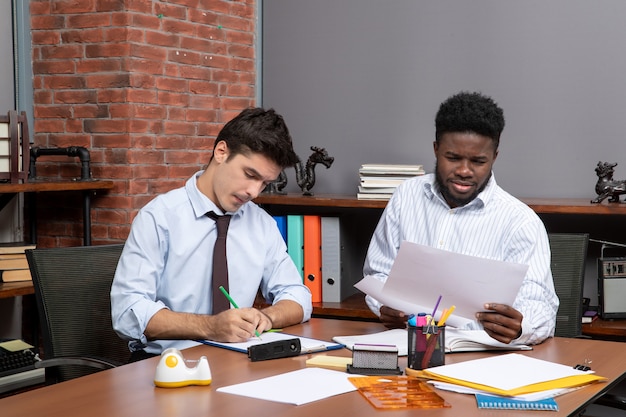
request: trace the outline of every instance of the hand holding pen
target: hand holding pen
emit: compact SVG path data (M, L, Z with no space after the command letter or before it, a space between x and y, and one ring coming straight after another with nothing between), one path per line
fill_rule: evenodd
M223 286L220 286L219 288L220 290L228 300L235 309L239 309L239 307L232 297L230 295ZM255 333L256 337L261 338L260 334L259 334L258 330L255 329Z

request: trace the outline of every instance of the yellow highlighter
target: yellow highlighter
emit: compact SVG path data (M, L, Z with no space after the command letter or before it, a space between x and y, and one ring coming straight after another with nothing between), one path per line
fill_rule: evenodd
M456 308L456 307L457 306L453 305L443 313L439 321L438 326L443 326L446 324L445 323L449 317Z

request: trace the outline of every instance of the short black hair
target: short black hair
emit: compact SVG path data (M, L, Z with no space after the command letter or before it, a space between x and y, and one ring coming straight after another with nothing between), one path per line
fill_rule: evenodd
M238 154L258 153L271 160L283 169L295 165L299 159L293 148L292 139L283 117L271 109L266 110L259 107L244 110L226 124L219 133L215 141L216 146L221 140L226 143L230 152L229 159Z
M505 123L503 111L492 98L476 92L460 92L446 99L440 106L435 119L436 131L436 142L439 143L441 136L445 133L456 132L471 132L491 138L494 141L495 149L498 149L500 136L504 128Z

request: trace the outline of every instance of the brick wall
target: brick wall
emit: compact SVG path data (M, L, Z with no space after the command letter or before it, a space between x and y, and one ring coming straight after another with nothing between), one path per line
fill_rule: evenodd
M156 195L182 185L189 176L208 162L214 140L222 125L242 109L255 104L255 66L256 0L30 0L34 86L34 145L44 147L85 146L90 152L93 178L115 180L114 189L92 197L92 244L99 244L123 241L127 237L132 220L139 209ZM38 243L40 247L82 245L82 196L78 193L41 193L37 195ZM72 158L51 156L37 160L37 177L69 179L80 176L80 162Z

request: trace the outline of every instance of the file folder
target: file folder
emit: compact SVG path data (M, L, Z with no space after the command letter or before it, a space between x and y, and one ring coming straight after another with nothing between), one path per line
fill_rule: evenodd
M363 263L354 253L359 251L355 244L351 251L349 251L345 240L345 235L342 231L343 228L340 217L324 216L321 219L322 288L322 301L327 302L340 302L358 291L354 288L353 284L362 277L362 269Z
M303 268L303 260L304 256L303 245L303 215L287 215L287 251L292 259L302 278L304 273Z
M277 226L286 244L287 242L287 216L285 215L275 215L271 217L273 217L277 224Z
M321 218L317 215L303 215L304 259L304 283L309 289L312 295L312 302L322 302L322 261L321 238Z

